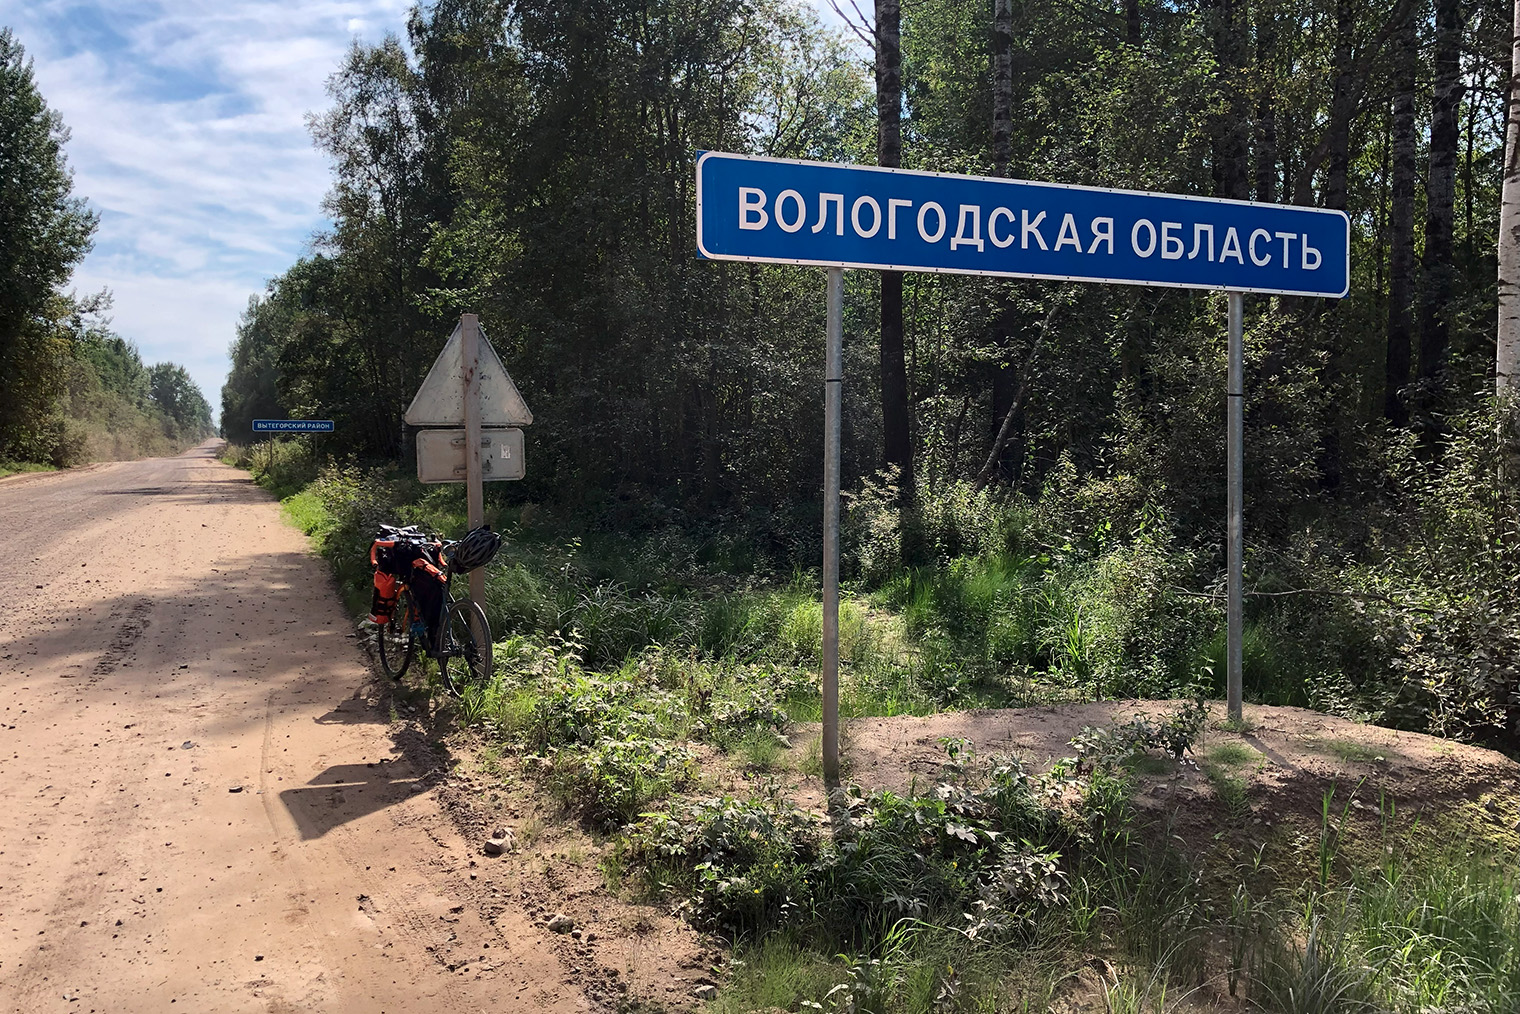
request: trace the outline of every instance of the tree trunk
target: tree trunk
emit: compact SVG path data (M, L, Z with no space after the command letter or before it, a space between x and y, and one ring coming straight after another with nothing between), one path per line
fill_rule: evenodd
M1250 195L1249 144L1249 120L1246 95L1240 85L1241 57L1244 31L1243 22L1244 0L1212 0L1214 11L1214 39L1217 73L1221 90L1225 97L1224 110L1216 125L1214 140L1214 169L1216 193L1221 197L1233 199L1248 199Z
M1323 207L1345 211L1347 204L1347 178L1348 174L1350 122L1354 100L1355 84L1353 67L1355 11L1352 0L1336 0L1335 37L1331 110L1328 131L1327 173L1323 197ZM1298 195L1301 201L1308 195Z
M1393 60L1394 92L1392 126L1392 174L1389 291L1385 369L1384 415L1392 424L1402 426L1408 422L1408 411L1401 396L1402 389L1408 384L1411 353L1411 302L1414 274L1414 240L1413 213L1415 194L1415 71L1416 57L1415 20L1411 12L1395 30Z
M1507 104L1505 163L1501 201L1498 250L1498 315L1496 369L1496 392L1500 409L1499 436L1503 477L1512 485L1520 481L1520 0L1515 1L1512 46L1512 67Z
M913 466L909 427L907 377L904 347L902 301L902 272L881 272L880 364L885 464L899 468L904 498L911 498L913 487ZM878 166L899 167L901 160L901 85L900 0L875 0L876 77L878 118Z
M1142 24L1139 0L1126 0L1125 8L1126 20L1126 42L1132 46L1139 47L1142 43Z
M1424 278L1417 377L1422 383L1421 404L1426 413L1434 408L1435 384L1444 364L1449 338L1449 313L1454 281L1453 243L1456 166L1460 137L1458 116L1462 93L1459 64L1462 24L1459 0L1437 0L1435 8L1434 92L1430 133L1429 166L1427 180L1427 216L1422 271Z
M1256 200L1270 203L1277 201L1277 134L1275 100L1275 76L1277 39L1274 8L1270 5L1264 5L1258 14L1257 29L1257 70L1260 88L1256 118Z
M1012 0L994 0L993 57L992 61L993 99L992 150L995 176L1008 176L1011 157L1012 57Z
M992 127L992 150L995 175L1009 176L1011 161L1011 110L1013 98L1012 67L1013 32L1012 0L994 0L992 71L993 122ZM991 429L989 435L994 445L998 444L1004 418L1013 403L1016 379L1013 361L1013 332L1017 324L1017 316L1011 304L1012 287L1000 286L998 296L1000 307L993 324L994 332L993 340L1002 352L994 364L991 386ZM1006 449L997 460L999 472L1007 477L1010 453ZM1002 446L1007 449L1011 438L1004 434ZM1014 433L1018 433L1020 420L1015 420Z

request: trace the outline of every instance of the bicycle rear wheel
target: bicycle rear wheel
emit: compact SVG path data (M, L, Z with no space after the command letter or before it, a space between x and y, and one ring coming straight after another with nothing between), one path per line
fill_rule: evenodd
M408 590L404 589L399 593L398 600L388 623L378 629L378 653L382 668L392 679L399 680L405 675L415 653L416 646L412 628L415 608Z
M448 608L445 650L441 654L438 662L444 685L451 694L459 696L469 684L484 685L490 680L493 670L491 637L487 620L482 608L474 601L466 599L452 602Z

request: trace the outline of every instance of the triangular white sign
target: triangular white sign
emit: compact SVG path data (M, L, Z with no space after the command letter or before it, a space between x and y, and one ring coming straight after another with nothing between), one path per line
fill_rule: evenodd
M403 417L412 426L464 426L463 372L461 352L461 327L457 324ZM480 424L485 427L514 427L532 424L532 414L495 351L482 333L480 337L478 386L481 409Z

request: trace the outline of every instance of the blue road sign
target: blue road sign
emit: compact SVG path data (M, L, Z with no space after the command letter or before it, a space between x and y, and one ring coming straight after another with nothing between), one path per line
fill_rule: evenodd
M332 432L336 429L332 420L280 420L256 419L252 421L252 432L271 433L309 433Z
M887 270L944 272L1332 297L1343 297L1349 288L1349 219L1340 211L1206 198L703 152L697 160L697 248L706 258Z

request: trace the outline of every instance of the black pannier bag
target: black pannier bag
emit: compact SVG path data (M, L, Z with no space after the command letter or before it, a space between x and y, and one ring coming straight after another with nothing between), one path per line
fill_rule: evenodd
M406 584L428 630L430 640L434 637L444 604L445 575L433 561L439 543L410 540L398 540L382 537L372 542L371 557L375 572L371 619L377 623L388 622L399 595L399 584Z

